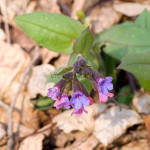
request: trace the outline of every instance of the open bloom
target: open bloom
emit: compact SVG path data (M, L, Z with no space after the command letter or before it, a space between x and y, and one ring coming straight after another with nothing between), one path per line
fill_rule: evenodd
M112 77L106 77L105 79L101 78L98 78L97 82L98 84L98 90L99 94L100 102L107 102L108 101L108 97L112 97L115 95L112 93L108 93L110 92L108 91L113 89L113 84L111 83L113 79Z
M57 96L60 94L60 90L59 86L55 86L55 87L48 89L48 91L47 96L50 97L52 98L50 99L57 100Z
M54 106L55 107L57 108L55 109L61 109L59 108L66 107L64 108L69 109L70 108L70 104L69 99L67 94L65 94L61 96L61 99L60 97L55 101Z
M70 104L74 109L72 113L73 114L74 113L78 116L80 116L83 112L83 111L87 113L87 111L83 108L89 106L90 105L90 101L92 101L81 92L79 91L77 91L73 93L72 96L71 101L70 99Z
M88 114L87 110L84 109L84 107L82 107L79 109L78 109L73 106L74 108L73 113L72 111L71 115L76 114L79 118L81 116L83 112L87 113Z

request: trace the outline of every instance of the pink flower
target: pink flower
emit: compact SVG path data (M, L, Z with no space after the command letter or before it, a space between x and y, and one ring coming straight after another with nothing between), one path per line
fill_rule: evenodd
M88 114L87 110L84 109L84 107L82 107L79 109L78 109L73 106L74 109L71 115L71 117L74 113L75 114L79 117L81 116L83 112L87 113Z
M55 101L54 106L55 107L57 108L55 109L61 109L59 108L66 107L64 108L69 109L70 108L70 104L69 99L67 94L63 95L62 94L61 98L59 98Z
M88 113L84 108L85 107L86 107L93 104L93 102L91 98L92 97L88 97L84 95L81 91L77 91L72 94L72 99L71 97L70 103L71 105L74 109L71 115L74 114L78 115L76 116L81 116L83 112Z
M107 102L108 101L108 97L113 97L115 95L113 93L103 94L99 91L98 90L99 94L99 97L100 103L103 102Z
M106 77L105 79L101 78L99 78L97 79L98 87L99 98L100 102L107 102L108 101L108 97L112 97L115 95L112 93L108 93L110 92L108 91L113 89L113 84L111 83L113 79L112 77Z
M48 89L47 97L48 96L49 98L50 96L52 100L57 100L57 97L60 93L60 87L59 86L55 86L55 87Z

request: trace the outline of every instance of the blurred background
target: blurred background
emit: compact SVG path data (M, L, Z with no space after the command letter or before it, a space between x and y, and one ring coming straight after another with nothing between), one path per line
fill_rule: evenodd
M85 15L86 24L88 24L93 34L97 34L117 24L127 21L135 21L137 17L141 14L144 9L150 10L150 0L0 0L0 150L10 149L21 150L64 150L107 150L129 150L133 149L138 150L148 150L150 147L150 94L143 91L137 92L132 85L133 79L137 90L140 87L133 76L124 71L119 71L116 75L114 80L115 84L115 98L121 103L119 107L116 103L103 104L99 104L98 94L92 90L91 94L94 100L94 104L88 108L89 115L85 114L79 118L75 116L70 116L71 112L64 109L56 110L53 106L53 102L47 98L47 89L53 87L55 83L50 83L46 84L46 76L52 73L57 69L68 65L70 54L62 54L51 51L39 46L26 35L14 22L13 18L20 15L38 11L42 11L50 13L60 13L66 15L82 22L81 14ZM110 67L113 66L113 70L101 70L106 75L114 75L114 70L120 62L115 60L115 63L109 64L108 56L101 54Z

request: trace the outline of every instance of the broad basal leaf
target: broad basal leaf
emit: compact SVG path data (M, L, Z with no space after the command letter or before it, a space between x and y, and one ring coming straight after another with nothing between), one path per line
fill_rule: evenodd
M135 52L144 51L150 50L150 14L146 9L137 19L135 23L133 23L129 22L118 25L115 26L99 34L99 37L96 39L102 42L106 42L110 45L106 47L105 52L112 56L113 57L120 60L127 54Z
M36 13L32 13L19 16L14 19L17 24L18 25L23 29L28 36L29 36L36 42L40 45L54 51L62 53L71 53L72 51L72 42L80 36L81 32L85 29L83 25L77 21L66 16L59 14L52 13L38 12L34 12Z
M144 52L140 52L129 54L128 54L125 56L124 57L121 64L120 64L118 68L120 68L128 71L132 73L137 77L145 80L150 80L150 51L146 51Z

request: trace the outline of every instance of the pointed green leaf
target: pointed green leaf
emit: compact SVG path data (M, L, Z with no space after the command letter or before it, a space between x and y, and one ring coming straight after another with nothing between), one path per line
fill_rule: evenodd
M78 38L83 30L85 29L83 25L77 21L61 14L50 13L40 12L34 12L36 13L32 13L19 16L14 19L17 24L18 25L23 29L25 33L29 36L37 43L42 46L54 51L62 53L71 53L72 51L72 41Z
M65 68L59 72L55 74L57 75L61 75L72 70L74 68L72 67L69 67Z
M92 34L89 29L88 27L87 29L83 31L79 37L75 42L73 46L73 49L74 53L78 54L81 53L84 57L88 55L92 46L94 39L93 35Z
M139 26L145 28L150 28L150 12L149 12L145 9L142 14L138 17L135 23L136 26Z
M132 73L137 77L145 80L150 80L150 51L146 51L144 52L140 52L128 54L125 56L124 57L121 64L120 64L118 68L120 68L128 71Z
M68 64L69 67L73 66L73 65L75 62L78 56L78 55L73 52L70 56Z

